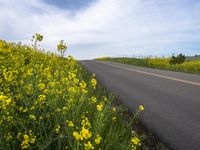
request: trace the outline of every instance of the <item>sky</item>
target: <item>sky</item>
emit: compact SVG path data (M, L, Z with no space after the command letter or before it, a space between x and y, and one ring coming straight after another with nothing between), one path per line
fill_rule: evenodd
M170 56L174 53L175 55L181 53L188 55L200 54L200 0L167 0L163 1L159 0L0 0L0 39L18 43L20 41L25 44L30 44L32 35L36 33L41 33L44 37L40 47L56 52L56 45L60 40L64 40L68 45L67 55L71 55L80 60L85 59L93 59L93 58L110 56L111 57L126 56L130 57L135 56Z

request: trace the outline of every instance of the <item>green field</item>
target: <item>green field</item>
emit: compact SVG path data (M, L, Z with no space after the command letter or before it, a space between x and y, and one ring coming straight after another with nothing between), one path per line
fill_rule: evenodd
M0 40L0 128L0 149L70 149L76 150L81 149L89 150L92 149L108 149L112 150L117 149L123 150L130 149L140 149L146 147L141 137L142 133L137 134L134 129L134 125L136 121L136 116L143 110L143 106L138 106L138 109L132 117L124 117L125 109L120 105L115 107L112 103L114 100L111 95L102 88L97 82L94 75L90 75L81 67L77 61L70 56L66 58L59 57L49 52L45 53L31 47L19 44L10 43Z
M200 60L190 60L183 62L185 63L179 64L170 64L170 58L146 58L142 59L132 58L127 58L123 57L119 58L113 58L106 57L102 58L98 58L97 60L110 61L116 62L133 65L145 67L161 69L176 71L184 72L189 73L200 74Z

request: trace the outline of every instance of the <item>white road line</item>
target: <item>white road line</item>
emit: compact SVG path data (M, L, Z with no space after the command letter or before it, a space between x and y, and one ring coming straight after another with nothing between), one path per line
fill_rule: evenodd
M98 62L101 63L115 67L128 70L131 71L132 71L144 74L158 77L167 79L176 81L189 84L193 85L200 86L200 83L190 81L176 78L162 75L151 73L135 69L126 67L119 66L111 64L108 64L104 62Z

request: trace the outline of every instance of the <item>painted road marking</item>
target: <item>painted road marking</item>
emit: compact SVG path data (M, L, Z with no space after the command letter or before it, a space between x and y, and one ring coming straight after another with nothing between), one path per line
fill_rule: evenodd
M101 62L97 61L100 63L101 63L115 67L128 70L131 71L132 71L144 74L158 77L167 79L176 81L189 84L193 85L200 86L200 83L190 81L176 78L162 75L151 73L135 69L126 67L119 66L111 64L105 63L106 62Z

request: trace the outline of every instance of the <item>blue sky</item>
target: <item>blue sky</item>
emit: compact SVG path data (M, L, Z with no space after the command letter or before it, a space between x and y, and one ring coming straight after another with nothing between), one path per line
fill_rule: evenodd
M45 37L41 47L46 48L52 51L56 51L56 45L61 39L67 42L69 46L67 54L73 55L76 59L90 59L98 57L111 56L155 55L160 56L168 56L172 54L185 53L183 54L189 55L200 54L200 0L167 0L163 1L159 0L27 0L0 0L0 39L17 42L20 41L23 43L30 44L31 40L31 36L35 33L41 33Z
M42 0L46 3L57 7L63 9L67 9L74 12L79 11L82 9L86 8L94 2L96 1L94 0Z

